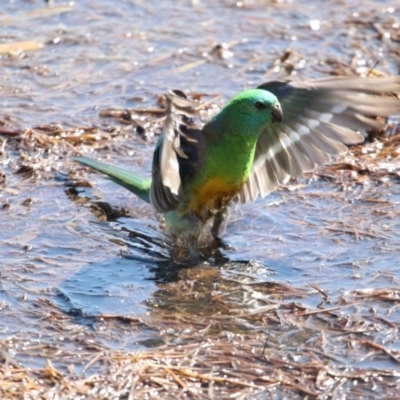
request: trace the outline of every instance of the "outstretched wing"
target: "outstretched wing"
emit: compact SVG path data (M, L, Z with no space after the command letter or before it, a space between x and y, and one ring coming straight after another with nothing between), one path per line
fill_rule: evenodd
M283 121L269 126L261 135L257 144L254 163L248 180L239 195L239 200L243 203L255 199L259 196L264 197L280 184L285 182L291 177L296 177L307 171L312 171L317 166L330 161L330 156L346 151L346 145L361 143L365 138L357 131L364 131L373 128L384 128L385 120L373 118L400 114L400 76L384 78L332 77L301 82L276 81L260 85L259 88L267 90L276 95L281 104L283 112Z
M181 190L182 182L192 171L198 158L199 148L201 140L201 131L197 128L196 121L196 107L200 104L188 99L183 92L177 90L166 93L167 105L167 114L163 132L158 141L154 152L152 170L152 183L150 191L150 201L157 211L162 212L167 212L175 209L182 200L182 195Z

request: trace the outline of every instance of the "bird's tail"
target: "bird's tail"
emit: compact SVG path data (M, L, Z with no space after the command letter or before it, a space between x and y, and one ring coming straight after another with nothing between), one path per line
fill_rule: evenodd
M77 162L90 167L106 175L113 181L124 187L135 194L146 202L150 203L150 195L149 197L151 182L151 178L144 178L118 167L94 160L90 158L86 157L74 157L73 160Z

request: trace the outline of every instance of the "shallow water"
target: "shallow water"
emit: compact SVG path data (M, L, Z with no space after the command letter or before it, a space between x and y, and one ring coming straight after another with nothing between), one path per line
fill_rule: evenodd
M323 9L320 1L251 1L247 2L177 1L119 1L98 0L90 2L64 3L49 7L43 1L3 2L0 6L0 43L33 41L38 49L0 54L2 66L0 81L0 119L10 143L1 165L8 182L1 190L0 251L2 255L0 270L0 339L17 360L28 366L42 366L55 345L61 354L55 362L62 367L79 362L75 353L83 350L79 337L90 335L94 346L105 349L136 350L163 343L162 335L147 321L169 312L169 291L162 285L180 282L182 270L169 259L169 241L150 207L99 175L88 174L93 188L80 189L79 198L103 201L127 210L128 216L110 222L98 221L87 202L80 202L70 195L66 174L76 166L65 160L62 149L32 149L32 154L22 154L20 142L13 143L11 132L49 124L60 124L65 127L96 126L104 133L118 122L100 116L100 111L110 108L154 107L157 97L171 87L228 98L240 90L277 76L308 77L320 76L334 70L345 74L349 67L370 69L379 60L378 70L395 74L398 61L398 42L382 39L377 29L389 32L399 18L391 1L337 1L325 2ZM224 287L218 284L218 279L245 277L255 281L283 283L308 291L312 282L326 292L333 303L350 291L400 287L398 205L400 201L400 187L395 179L344 188L327 180L310 178L297 190L281 189L267 198L245 206L234 205L223 238L230 247L209 258L216 290L224 294ZM155 138L150 130L145 141L132 126L125 133L107 141L103 135L97 148L83 142L76 150L148 174ZM247 288L231 299L237 309L255 309L266 303L269 297ZM368 307L374 305L374 315L383 316L394 323L400 318L394 301L375 302L361 305L357 314L369 313ZM187 299L186 309L203 315L219 311L207 301ZM316 291L291 298L312 309L321 304L321 295ZM34 178L15 173L22 158L32 165L43 163ZM134 331L123 324L109 324L106 317L147 319ZM367 360L368 367L392 367L392 360ZM399 348L399 341L386 333L392 348ZM290 47L289 61L278 61ZM351 365L357 361L348 357L341 360ZM369 20L372 12L378 16L372 25Z

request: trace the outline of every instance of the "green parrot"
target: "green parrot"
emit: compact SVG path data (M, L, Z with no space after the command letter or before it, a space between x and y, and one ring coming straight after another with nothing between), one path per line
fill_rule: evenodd
M227 214L232 201L248 202L265 196L291 177L296 177L330 161L330 156L346 151L348 145L360 143L365 139L361 132L372 128L381 129L386 125L383 118L400 113L400 76L382 78L332 77L298 82L276 81L263 84L254 89L245 90L234 97L212 118L201 127L197 115L199 103L188 99L181 90L167 92L167 114L163 132L155 147L152 168L152 178L142 177L118 167L109 165L86 157L77 157L73 160L101 172L152 205L157 212L164 213L167 228L174 241L183 242L189 250L190 264L197 263L199 258L199 237L203 227L208 221L212 221L211 234L217 240L220 226Z

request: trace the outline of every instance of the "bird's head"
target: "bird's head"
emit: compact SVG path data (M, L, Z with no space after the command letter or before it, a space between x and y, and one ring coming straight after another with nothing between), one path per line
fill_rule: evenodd
M211 123L219 126L222 131L228 131L232 134L249 134L260 135L263 129L267 126L273 123L282 121L283 115L280 103L275 95L263 89L251 89L244 91L233 97L221 111L216 115Z

